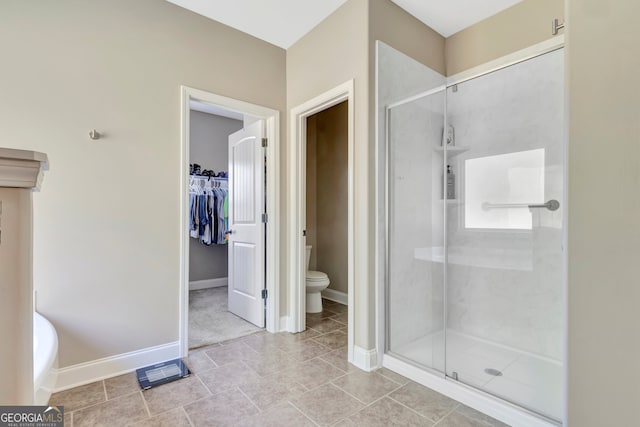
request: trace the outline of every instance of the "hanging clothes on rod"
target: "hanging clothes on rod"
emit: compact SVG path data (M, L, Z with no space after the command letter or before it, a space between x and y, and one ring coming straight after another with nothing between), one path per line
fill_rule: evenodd
M190 236L199 240L206 245L216 244L221 245L227 243L228 223L228 179L225 172L221 172L214 177L213 171L203 171L211 173L206 175L190 175L189 189L190 199Z

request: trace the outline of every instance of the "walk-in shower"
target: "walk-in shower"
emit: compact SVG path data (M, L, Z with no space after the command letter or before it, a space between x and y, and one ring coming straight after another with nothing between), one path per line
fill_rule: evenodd
M390 366L405 363L469 389L499 398L554 423L563 417L564 232L565 174L563 49L555 49L465 80L454 82L384 44L378 42L378 105L380 214L383 246L381 274L384 279L384 364Z

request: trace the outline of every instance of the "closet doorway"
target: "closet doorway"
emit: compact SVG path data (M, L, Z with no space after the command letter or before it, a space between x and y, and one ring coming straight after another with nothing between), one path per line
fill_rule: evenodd
M277 144L277 112L231 99L183 87L182 117L183 185L182 251L181 321L180 334L181 354L186 355L189 350L255 333L265 327L271 332L276 332L277 302L276 274L273 256L268 256L267 235L270 247L277 245L276 233L277 205L276 178L269 174L277 161L268 143Z

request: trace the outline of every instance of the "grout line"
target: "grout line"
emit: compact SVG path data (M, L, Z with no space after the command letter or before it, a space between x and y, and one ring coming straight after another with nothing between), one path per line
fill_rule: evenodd
M145 398L144 397L144 392L143 394L141 389L139 392L140 393L142 398L143 404L146 410L149 417L150 418L152 417L151 413Z
M451 410L439 420L435 422L434 427L439 424L454 412L457 410L460 405L460 403L456 404L452 410Z
M311 421L314 425L319 426L321 425L316 422L300 408L294 404L291 400L286 401L291 405L297 410L305 417Z
M194 423L193 422L190 418L184 407L184 406L179 407L181 408L187 419L190 425L190 426L195 427Z
M396 380L395 380L381 372L379 372L383 370L381 369L377 369L373 372L375 372L379 375L389 380L402 386L403 386L409 383L409 382L403 384ZM394 372L397 375L401 376L401 375ZM387 369L389 368L384 368Z
M377 372L381 370L379 369L374 370L376 371L372 371L372 372L386 380L393 382L393 383L399 385L397 386L401 387L405 384L402 384L397 381L390 378L379 372Z
M339 390L343 392L351 397L355 399L359 402L366 406L368 406L368 403L364 401L347 391L342 388L333 382L335 379L333 381L329 382L329 384L335 387Z
M202 351L202 352L206 358L207 359L213 363L214 365L214 367L218 367L218 365L212 358L208 356L206 351Z
M211 391L198 375L194 375L200 382L208 393L209 393L210 396L212 396L214 395ZM190 402L186 404L189 404L193 402ZM201 400L199 399L198 399L196 400Z
M245 398L249 400L249 401L258 411L258 413L262 413L263 412L253 400L248 396L246 394L240 387L241 386L237 385L235 387Z
M387 396L388 398L402 406L418 415L423 418L424 418L433 423L436 423L436 421L435 421L429 417L426 416L413 409L399 401L393 398L392 396L388 395Z
M105 397L105 401L108 401L109 399L108 394L106 388L106 382L103 380L101 380L103 387L103 389Z

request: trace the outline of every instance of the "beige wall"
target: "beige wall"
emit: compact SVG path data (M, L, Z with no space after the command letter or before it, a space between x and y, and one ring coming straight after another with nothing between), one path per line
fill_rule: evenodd
M551 23L554 18L564 20L564 0L525 0L516 5L447 38L445 44L446 72L449 76L525 48L548 39L552 38Z
M638 364L640 356L640 157L640 43L637 19L640 14L640 3L633 1L616 1L568 0L567 67L569 122L568 314L569 318L568 345L568 405L569 425L573 427L640 426L640 371Z
M307 244L313 245L311 269L326 272L330 280L329 288L348 294L348 216L348 105L346 101L321 112L309 118L307 153L307 189L312 188L314 194L307 193Z
M375 41L380 40L436 71L444 75L446 70L445 57L445 38L389 0L370 0L370 46L371 72L375 73Z
M374 348L373 299L373 265L370 247L374 244L370 230L373 226L371 213L373 212L373 181L370 180L369 167L373 151L369 138L368 125L369 85L368 16L369 0L349 0L295 44L287 50L287 108L291 109L349 80L354 78L355 88L354 162L354 187L355 192L354 213L356 218L354 250L355 254L355 326L355 344L366 349Z
M34 194L35 277L33 282L38 293L38 309L54 323L60 335L60 367L172 342L178 339L179 273L180 85L185 85L280 110L285 115L285 51L171 4L160 0L122 0L102 1L62 0L58 1L0 2L0 50L3 54L0 75L0 140L4 146L32 149L48 153L51 166L41 193ZM91 141L86 134L95 127L106 136L98 141Z

